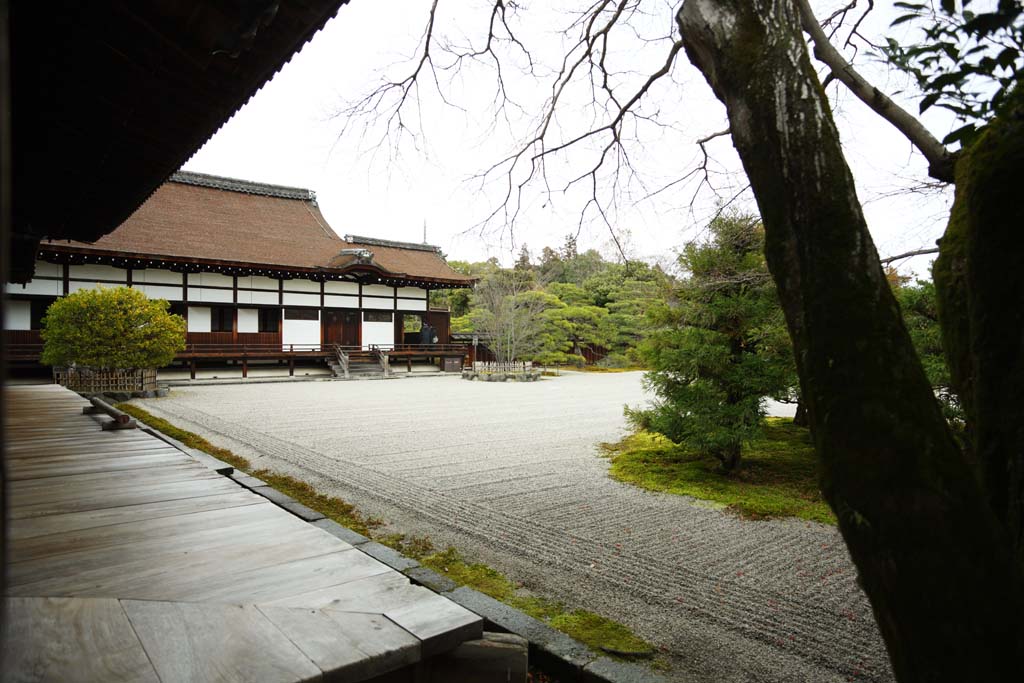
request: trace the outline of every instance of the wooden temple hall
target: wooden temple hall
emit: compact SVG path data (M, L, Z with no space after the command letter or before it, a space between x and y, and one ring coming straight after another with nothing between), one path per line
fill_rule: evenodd
M187 347L177 358L195 376L196 365L231 362L242 366L244 376L251 364L287 364L293 373L295 362L328 364L345 377L363 365L386 374L397 359L411 371L412 360L430 360L443 369L459 369L468 348L450 342L448 310L429 307L430 290L471 286L474 280L450 269L437 246L336 234L322 215L313 191L195 173L176 172L117 229L94 242L43 240L37 248L34 277L26 283L9 286L5 331L13 360L36 361L41 350L40 320L54 298L85 288L127 286L170 302L172 311L187 319Z

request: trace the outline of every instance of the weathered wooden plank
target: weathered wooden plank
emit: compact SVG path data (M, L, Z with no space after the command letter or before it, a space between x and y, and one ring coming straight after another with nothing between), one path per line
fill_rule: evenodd
M483 627L482 618L442 596L431 592L412 603L403 605L385 612L387 617L421 640L423 657L428 657L451 649L463 641L482 638Z
M210 510L252 505L260 505L268 503L265 499L251 494L240 487L237 492L174 500L148 501L140 504L41 517L24 518L13 521L9 527L9 538L17 540L123 523L183 515Z
M408 578L397 572L389 572L342 584L294 594L271 600L263 600L261 604L293 607L326 608L341 611L376 613L382 614L406 604L412 603L433 593L426 588L411 584Z
M38 493L50 492L56 499L64 496L67 492L97 490L104 488L118 488L139 483L136 475L96 472L43 478L13 482L10 491L34 491ZM147 474L146 481L150 483L158 483L191 479L220 480L224 478L212 472L191 460L183 457L180 462L166 466Z
M9 461L10 480L38 479L95 472L113 472L148 469L155 467L161 467L180 463L180 453L154 452L155 454L134 454L100 458L96 457L88 458L72 457L32 459L28 461Z
M119 602L115 599L65 598L32 597L24 598L9 597L4 599L5 625L2 654L5 681L127 682L132 681L157 683L159 679Z
M95 552L91 554L70 555L11 565L9 593L16 595L48 594L71 595L111 595L139 599L187 599L216 577L229 576L252 568L265 567L332 552L338 546L305 530L296 531L294 526L257 524L232 529L228 534L214 530L193 536L188 544L179 544L170 551L158 544L125 546L119 553Z
M343 544L336 552L287 562L222 576L206 582L192 593L195 599L223 602L235 602L247 600L257 603L319 588L338 585L390 572L390 568L374 559Z
M260 606L259 610L311 659L324 673L345 681L362 681L414 663L420 659L420 641L382 615L336 612L295 608Z
M65 555L84 556L98 552L118 552L118 546L131 546L139 548L158 546L164 549L172 549L178 546L187 548L198 534L231 534L236 527L258 525L276 520L278 516L277 508L270 503L249 509L237 507L209 510L170 517L131 520L115 525L109 525L26 539L20 542L12 549L9 561L14 564L47 557L54 558Z
M59 447L50 447L43 444L36 444L31 448L8 449L9 458L18 460L56 457L60 456L88 458L95 457L108 457L115 454L138 452L180 452L169 445L151 440L140 440L127 443L112 444L106 443L79 443L63 445Z
M12 482L10 519L119 507L155 501L181 499L237 491L237 485L214 474L215 479L196 479L181 481L173 481L150 486L138 486L130 491L124 489L132 484L122 484L122 488L103 489L94 492L80 491L76 496L60 497L49 497L45 500L34 500L32 491L13 491L19 482Z
M248 683L252 681L313 681L321 679L321 670L254 606L122 600L123 605L160 678L163 683L188 682Z

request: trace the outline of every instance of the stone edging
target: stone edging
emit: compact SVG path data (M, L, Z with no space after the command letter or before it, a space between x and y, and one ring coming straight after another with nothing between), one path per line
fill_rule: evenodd
M260 495L308 523L318 527L404 575L414 583L438 593L483 618L485 631L507 632L523 637L529 642L529 658L564 683L668 683L664 677L640 665L615 660L597 653L585 645L539 620L473 589L461 586L393 549L376 542L329 519L250 475L237 471L231 466L137 421L141 429L191 456L211 469L231 478L241 486Z

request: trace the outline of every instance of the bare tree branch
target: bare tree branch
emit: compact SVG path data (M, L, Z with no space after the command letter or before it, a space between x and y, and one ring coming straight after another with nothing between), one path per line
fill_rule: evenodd
M939 253L939 248L936 247L932 248L926 248L915 250L892 256L880 259L880 264L885 265L903 259L921 255L934 254Z
M795 0L800 13L803 30L811 37L815 56L830 68L833 76L847 86L859 99L900 131L929 161L929 174L940 181L953 182L953 165L956 158L917 119L864 79L830 42L814 15L808 0Z

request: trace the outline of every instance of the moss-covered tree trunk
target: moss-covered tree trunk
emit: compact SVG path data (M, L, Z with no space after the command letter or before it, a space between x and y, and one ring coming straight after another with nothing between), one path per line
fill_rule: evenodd
M1024 232L1024 203L1019 195L1024 183L1024 89L1018 88L1006 109L961 157L956 166L957 192L951 217L934 270L944 342L955 388L964 406L973 461L990 503L1008 533L1020 567L1024 567Z
M802 392L822 468L822 489L833 509L901 681L1016 680L1022 654L1021 579L1005 534L949 432L902 321L869 234L824 93L811 66L793 0L686 0L678 18L688 54L727 108L733 139L755 193L766 229L766 256L779 292L794 345Z

